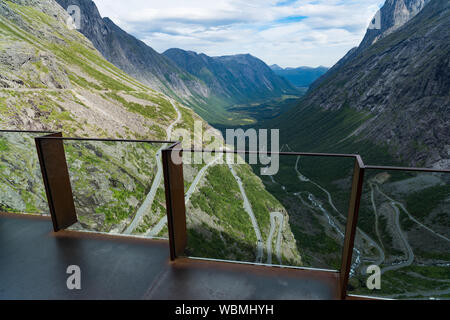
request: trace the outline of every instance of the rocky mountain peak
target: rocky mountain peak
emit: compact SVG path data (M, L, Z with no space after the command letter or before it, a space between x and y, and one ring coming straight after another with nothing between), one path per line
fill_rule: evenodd
M430 0L387 0L381 9L375 16L373 21L374 23L374 28L368 29L366 34L359 48L360 50L364 49L373 44L382 38L390 34L402 26L418 14Z
M300 145L302 139L306 140L305 134L296 133L300 124L306 128L310 123L318 123L321 119L326 124L323 135L331 134L325 138L331 150L361 153L361 146L368 141L378 146L388 147L391 154L412 166L444 167L449 163L448 143L449 139L450 73L449 31L450 21L450 2L439 0L422 1L390 0L385 3L384 11L391 7L392 24L385 26L385 33L379 32L379 39L372 44L352 51L320 79L316 81L298 107L280 117L273 127L283 127L289 134L288 125L292 125L293 130L289 138L289 143L306 149L306 144ZM425 2L423 9L401 27L395 24L395 17L401 15L401 8L418 10ZM346 132L335 128L355 120L355 127L335 142L336 133ZM356 139L353 146L346 149L343 145L352 139ZM343 116L340 121L335 120L334 127L330 125L331 118L338 119L338 115ZM317 137L312 140L316 143Z

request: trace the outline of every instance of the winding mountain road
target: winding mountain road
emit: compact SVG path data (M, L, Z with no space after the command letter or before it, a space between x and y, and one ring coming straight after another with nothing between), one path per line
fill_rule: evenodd
M384 247L383 243L379 230L379 217L378 212L375 201L375 194L373 186L373 182L369 181L369 185L371 190L370 198L371 197L372 208L375 216L375 229L378 240L380 243L383 250L384 252Z
M267 254L267 264L272 264L272 241L275 231L276 225L276 221L274 220L278 219L279 223L278 236L277 235L276 248L276 254L279 264L283 263L282 262L281 253L281 249L282 231L284 223L284 216L282 213L278 212L272 212L271 214L270 212L270 217L271 227L269 235L266 242Z
M261 234L256 218L254 214L250 203L246 195L241 178L237 174L231 164L227 164L230 170L238 184L241 193L243 198L244 204L244 208L248 214L250 218L256 235L257 241L257 253L255 263L262 263L263 255L263 243Z
M157 172L153 181L150 191L147 195L145 200L137 211L135 216L132 221L123 233L126 234L131 234L139 224L142 220L143 216L150 211L157 191L161 183L163 175L163 170L161 158L161 154L163 149L167 148L167 144L164 144L157 152L156 154ZM174 126L180 122L182 117L181 113L172 99L168 99L177 113L177 119L169 125L166 129L167 140L170 140Z
M217 162L223 156L221 155L220 155L201 169L193 181L185 196L185 203L187 204L189 201L191 196L195 190L198 184L201 180L208 168ZM154 237L158 235L162 230L166 224L167 222L167 217L165 214L156 225L146 233L147 238L148 237Z
M301 156L299 156L296 163L295 170L297 173L299 180L305 182L309 182L313 184L323 191L327 195L328 201L333 210L342 218L346 221L347 219L336 207L333 202L330 192L315 182L304 176L298 169L298 164ZM378 244L378 243L365 233L361 229L357 228L357 232L373 247L379 252L379 258L373 263L379 265L385 260L385 256L384 251ZM334 222L334 217L331 217L321 205L318 206L321 210L327 217L330 225L337 230L337 232L342 236L343 232L337 225L335 220ZM357 266L360 262L361 253L359 249L358 250L355 245L354 250L357 254L355 262L351 269L355 270Z
M376 186L378 192L392 203L396 205L406 213L411 220L420 226L433 234L438 237L450 243L450 239L436 232L419 221L412 216L402 203L399 202L386 195L385 193L381 191L378 184Z
M208 168L218 162L224 156L221 154L218 156L212 161L206 165L199 171L197 175L193 181L186 194L185 195L185 203L188 203L190 199L198 184L204 175Z
M407 260L399 263L387 266L382 268L381 273L382 274L389 271L396 270L406 267L410 266L413 263L414 259L414 254L412 249L401 228L399 219L400 217L400 212L395 202L391 202L390 204L393 209L394 209L395 215L395 226L397 230L397 232L400 237L407 252Z

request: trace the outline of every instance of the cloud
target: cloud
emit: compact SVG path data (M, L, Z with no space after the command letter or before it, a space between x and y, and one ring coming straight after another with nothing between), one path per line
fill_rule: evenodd
M360 42L371 19L384 0L213 0L150 0L129 0L125 1L107 0L94 0L103 16L107 16L122 28L161 52L174 47L205 53L212 56L242 53L249 53L262 59L269 64L277 63L282 66L321 65L331 66L349 50Z

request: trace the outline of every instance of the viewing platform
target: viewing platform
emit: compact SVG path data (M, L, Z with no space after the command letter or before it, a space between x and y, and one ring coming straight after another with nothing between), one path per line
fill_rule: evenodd
M169 241L69 231L53 232L50 217L0 213L0 275L0 299L121 299L192 300L207 300L211 299L230 300L242 299L257 300L338 299L338 274L331 272L323 272L220 262L206 261L182 258L171 262L169 258ZM68 265L80 265L82 276L82 290L68 290L66 284L68 276L65 271Z

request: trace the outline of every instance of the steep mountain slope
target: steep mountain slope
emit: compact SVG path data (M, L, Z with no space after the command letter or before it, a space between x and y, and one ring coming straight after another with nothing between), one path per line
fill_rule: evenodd
M179 49L170 49L163 53L181 68L198 77L204 81L212 91L225 98L236 103L241 103L253 100L260 100L285 94L296 93L295 88L287 81L279 77L261 60L248 54L244 54L231 56L211 57L204 54L200 54L190 51L186 51Z
M69 16L54 0L16 0L0 2L0 123L2 129L33 129L61 131L65 136L123 138L136 138L158 140L178 139L175 129L186 129L193 134L196 120L205 132L213 129L190 109L137 81L104 59L87 38L77 31L69 29L66 23ZM79 224L73 228L101 232L147 235L165 214L164 185L161 172L160 151L167 144L76 140L65 140L64 145ZM37 134L0 132L0 212L48 214L48 208L33 139ZM243 197L241 193L234 193L232 199L235 210L233 216L217 216L214 210L195 212L188 217L197 221L218 221L213 225L188 225L189 229L202 236L202 241L191 249L200 253L209 248L205 240L218 236L225 227L227 232L217 245L227 248L227 252L217 252L216 258L229 258L237 255L246 261L254 261L255 249L252 234L243 234L241 229L232 228L238 223L240 228L247 228L242 222L248 220L247 212L237 204ZM300 264L301 260L288 223L283 229L282 257L289 263ZM234 166L241 174L241 180L252 180L253 185L260 185L257 190L250 190L253 197L264 199L270 197L248 164ZM274 200L258 206L258 212L262 218L260 225L263 232L271 228L267 223L272 208L283 211L283 206ZM234 178L229 171L207 173L210 180L219 181L223 178ZM221 192L224 184L214 184L206 189L214 195ZM220 200L221 205L230 199L205 197L204 201ZM185 172L195 174L196 167L187 166ZM166 228L154 235L167 236ZM233 242L242 244L242 248L234 246ZM223 141L216 135L218 142ZM195 242L195 235L190 238Z
M329 72L316 82L299 104L285 114L263 126L280 128L282 151L357 153L362 155L366 164L450 168L450 1L431 0L417 15L400 27L367 46L353 49ZM450 190L448 174L365 169L350 277L349 292L360 294L402 299L446 298L449 292L448 273L450 238ZM345 231L354 162L336 157L315 157L301 156L296 159L280 158L280 171L275 177L265 178L264 182L267 188L288 210L295 237L305 251L302 256L304 260L325 262L326 266L339 266L339 257L333 256L342 246ZM366 285L368 265L377 265L382 269L383 284L381 290L369 290ZM407 1L387 1L387 7L396 8Z
M283 68L276 64L274 64L269 67L274 71L284 70Z
M203 80L217 99L216 101L212 100L209 106L209 110L216 110L220 113L224 110L229 112L229 114L224 114L226 120L217 121L217 119L211 118L201 110L198 111L200 115L204 115L207 120L212 120L209 122L219 126L224 125L244 125L249 124L249 118L246 114L232 108L235 107L241 108L244 105L249 104L262 103L267 100L275 98L283 100L285 95L300 95L299 90L286 80L278 76L261 60L248 54L244 54L231 56L213 57L179 49L170 49L163 53L184 70ZM234 118L238 120L233 122Z
M363 50L379 40L390 34L402 26L419 13L430 0L387 0L383 7L380 10L380 15L381 21L380 28L369 29L366 34L359 47L359 50Z
M450 115L450 44L449 40L450 20L450 3L446 1L432 0L413 18L402 27L380 39L370 46L353 52L353 56L348 56L319 80L302 101L300 105L270 124L281 129L282 140L298 150L313 151L358 152L366 156L368 161L389 164L394 162L392 155L398 161L409 165L449 167L450 151L450 133L449 129ZM386 5L391 6L393 1L388 1Z
M295 86L301 88L309 87L313 82L328 71L328 68L324 67L311 68L311 67L286 68L284 69L276 65L271 66L271 68L277 75L283 77L291 82Z
M62 131L65 135L76 136L134 138L161 140L167 139L167 128L177 120L177 110L183 109L182 121L189 124L201 119L189 110L135 80L105 60L81 33L69 30L66 24L69 15L53 0L0 1L0 124L3 129L17 129ZM130 214L139 204L150 186L156 165L155 155L159 145L119 144L112 146L105 143L67 142L65 146L68 156L75 198L80 219L85 226L91 229L104 231L119 230L130 221ZM0 143L2 149L0 171L1 188L0 211L13 211L43 213L48 212L32 136L2 133ZM204 129L209 127L203 122Z
M333 75L334 73L339 72L341 66L355 57L377 41L390 34L401 27L421 11L430 0L387 0L383 6L375 16L372 22L374 22L374 28L368 28L364 37L359 46L352 49L323 76L313 83L311 87L316 87L324 80Z
M209 97L209 91L203 83L180 69L169 60L138 39L127 33L117 26L108 18L102 18L94 2L90 0L56 0L64 8L68 8L69 5L75 5L79 7L81 12L81 31L93 44L98 51L110 62L138 80L156 90L161 91L175 98L190 99L195 95L202 97Z
M226 110L228 106L238 103L251 101L256 99L260 101L268 97L280 96L285 91L278 89L288 87L291 92L295 90L279 78L267 77L267 69L263 68L258 64L259 70L253 70L250 76L252 80L248 83L249 78L239 78L247 75L236 70L249 62L243 62L238 66L231 64L222 67L231 67L225 73L218 91L213 91L219 87L211 83L209 75L194 73L192 68L184 68L164 55L160 54L144 43L121 29L108 18L102 18L94 2L90 0L56 0L64 9L71 5L76 5L80 7L81 15L81 32L88 38L107 60L124 71L157 91L161 91L173 98L193 108L199 115L212 124L218 123L223 124L241 122L247 117ZM257 84L255 79L261 79L266 82ZM263 74L257 74L260 70Z
M165 127L177 116L168 100L132 78L108 62L95 50L90 42L78 32L68 30L65 19L68 15L53 1L25 1L1 2L1 18L0 58L2 97L2 126L7 127L62 130L68 133L79 135L87 134L101 136L144 136L150 138L165 138ZM143 91L148 97L140 102L142 110L136 107L134 112L126 108L127 102L138 99L131 96Z

